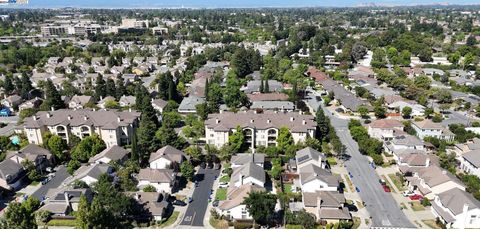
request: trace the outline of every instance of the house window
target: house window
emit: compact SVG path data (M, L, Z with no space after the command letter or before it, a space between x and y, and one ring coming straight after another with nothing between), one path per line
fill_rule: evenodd
M473 224L476 220L477 215L476 217L476 215L471 215L471 218L469 224Z

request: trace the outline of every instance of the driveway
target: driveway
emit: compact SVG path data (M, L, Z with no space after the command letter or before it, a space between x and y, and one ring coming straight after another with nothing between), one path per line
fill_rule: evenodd
M49 190L55 189L61 186L63 182L66 178L70 176L67 171L65 166L61 165L60 166L56 168L55 175L47 184L43 185L36 191L31 195L35 197L37 197L41 201L43 197L47 195Z
M204 218L208 205L208 201L210 193L212 189L215 178L219 176L220 171L211 169L200 169L196 175L198 182L198 187L196 187L192 195L193 201L189 204L182 221L180 225L188 226L203 227Z

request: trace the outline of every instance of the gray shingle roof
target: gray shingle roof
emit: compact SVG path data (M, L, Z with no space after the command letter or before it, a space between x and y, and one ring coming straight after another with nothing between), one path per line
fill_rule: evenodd
M174 180L176 175L175 174L172 169L156 169L146 168L140 170L138 176L138 180L144 180L157 183L170 183Z
M480 208L480 201L477 200L470 194L457 188L454 188L447 191L438 194L439 199L443 206L449 209L456 215L457 215L463 212L464 203L465 204L467 204L469 210L477 208Z
M178 110L179 112L190 111L196 111L196 105L200 104L205 102L205 99L200 97L192 96L188 96L190 97L185 97L180 104Z
M254 101L250 107L250 109L256 109L279 110L294 110L295 108L294 104L292 102L288 101Z
M265 161L265 154L261 154L255 153L254 154L248 153L243 153L239 154L232 156L231 161L232 164L238 165L242 165L250 163L255 163L253 164L262 163L262 165Z
M260 90L261 81L259 80L248 81L246 88L244 88L244 92L247 93L259 92ZM282 83L278 81L274 80L268 80L269 91L272 92L277 91L275 92L280 92L284 88Z
M265 172L263 168L253 163L248 163L233 169L233 172L231 178L231 183L235 183L240 180L240 176L248 177L252 177L262 182L265 182L266 180Z
M117 145L114 145L114 146L107 148L98 154L91 158L90 158L89 162L92 163L104 157L105 157L113 161L117 161L123 159L129 152L125 149Z
M326 159L325 155L314 149L310 147L306 147L306 148L300 150L296 152L295 160L296 160L297 165L298 165L302 164L311 160L319 161L323 161Z
M169 160L170 161L174 161L179 163L183 160L181 159L186 157L185 153L169 145L168 145L166 146L165 146L150 155L149 162L152 162L158 159L163 157Z
M301 184L304 184L309 182L313 180L319 180L326 183L331 187L335 187L339 185L339 181L337 177L333 175L328 171L317 166L312 164L310 164L300 169L299 175L300 173L300 178Z
M316 129L316 123L313 116L309 115L302 115L298 113L291 112L285 113L281 112L265 111L262 113L256 113L253 111L247 111L238 113L228 112L224 112L217 114L210 114L208 120L204 121L207 128L211 128L217 131L228 131L239 126L243 128L248 127L252 127L264 130L272 128L280 129L282 127L287 127L293 132L305 132Z
M464 158L466 160L476 167L479 168L480 166L480 150L472 150L462 155Z

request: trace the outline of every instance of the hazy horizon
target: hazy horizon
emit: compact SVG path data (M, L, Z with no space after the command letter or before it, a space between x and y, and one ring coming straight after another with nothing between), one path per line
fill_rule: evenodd
M408 0L401 1L385 0L301 0L294 1L288 0L265 0L261 1L255 0L242 0L233 2L218 0L171 0L167 1L161 0L29 0L29 5L2 6L15 8L19 7L24 8L60 8L64 7L87 8L177 8L181 7L194 8L241 8L264 7L347 7L351 7L373 3L379 5L391 6L406 5L418 5L441 4L447 3L451 5L458 4L462 5L479 4L478 0L437 1L430 1L426 0L422 1Z

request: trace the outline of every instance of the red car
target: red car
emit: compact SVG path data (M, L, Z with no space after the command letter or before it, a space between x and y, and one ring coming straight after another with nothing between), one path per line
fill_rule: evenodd
M383 188L385 192L391 192L391 188L390 190L389 186L385 185L382 185Z
M411 200L419 200L423 199L423 196L418 194L416 194L409 197Z

